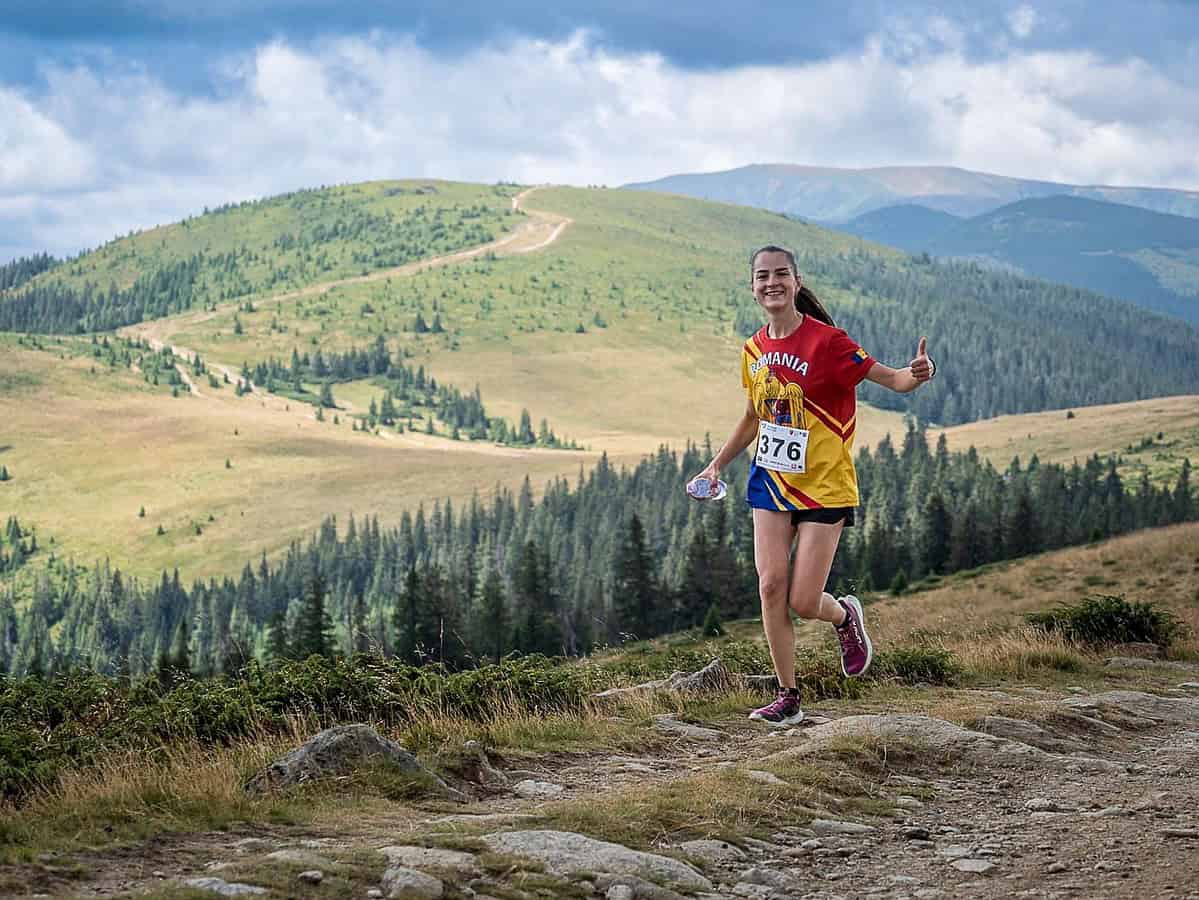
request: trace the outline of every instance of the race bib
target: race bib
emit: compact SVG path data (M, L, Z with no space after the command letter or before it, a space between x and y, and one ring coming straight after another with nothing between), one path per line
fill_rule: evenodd
M801 474L805 472L806 452L809 435L809 430L789 427L762 420L759 427L758 444L755 460L757 465L770 470Z

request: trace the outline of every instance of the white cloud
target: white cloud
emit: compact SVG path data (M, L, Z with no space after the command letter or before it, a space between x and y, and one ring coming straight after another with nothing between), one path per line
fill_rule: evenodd
M1010 12L1007 18L1009 28L1016 37L1023 40L1029 37L1038 23L1038 17L1036 12L1030 5L1023 5Z
M579 34L565 41L516 40L440 57L405 39L379 35L333 40L306 50L278 41L215 64L208 96L180 96L145 71L98 67L48 70L43 93L35 96L0 86L0 254L43 249L68 252L228 201L320 184L390 177L441 177L464 180L619 184L679 172L728 168L756 161L837 166L946 164L990 172L1073 182L1198 187L1199 91L1181 75L1136 58L1111 61L1086 52L1008 52L1002 59L970 60L960 51L960 35L946 26L922 41L897 25L851 54L812 63L696 72L677 68L655 54L612 54ZM1034 18L1014 16L1013 32L1034 28Z

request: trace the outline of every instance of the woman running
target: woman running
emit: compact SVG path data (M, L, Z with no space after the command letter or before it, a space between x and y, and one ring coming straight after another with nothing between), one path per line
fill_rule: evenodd
M840 643L843 673L851 677L865 673L873 654L859 600L852 595L837 599L824 591L843 526L852 525L859 500L852 448L856 409L856 387L864 378L900 393L910 392L934 376L936 366L926 353L926 338L920 338L916 356L903 370L881 365L837 327L817 297L804 285L791 251L767 245L751 258L751 287L756 300L768 316L768 323L745 342L742 353L742 382L748 393L747 408L731 435L697 479L707 479L713 489L722 469L757 438L757 444L748 482L747 501L753 509L754 549L764 629L780 689L777 699L749 715L774 726L794 725L803 718L796 681L794 631L789 609L801 618L822 620L834 625Z

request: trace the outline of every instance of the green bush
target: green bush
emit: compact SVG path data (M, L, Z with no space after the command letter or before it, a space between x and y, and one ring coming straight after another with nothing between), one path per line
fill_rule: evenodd
M951 651L941 647L916 646L912 647L896 647L876 654L871 673L878 677L890 677L906 683L920 683L944 685L954 683L961 670Z
M151 751L171 741L185 739L220 745L257 733L287 733L289 718L300 717L319 727L357 720L402 726L428 710L482 720L500 710L519 708L534 712L581 708L586 697L603 686L605 674L597 668L569 664L539 656L515 657L477 669L453 672L436 665L417 667L365 655L331 660L316 656L269 669L252 662L239 676L202 679L183 677L161 684L154 678L134 683L85 671L65 672L50 678L0 678L0 798L18 799L37 787L50 784L62 770L85 765L114 750Z
M1026 619L1030 624L1049 633L1058 633L1068 640L1076 643L1096 645L1136 642L1149 642L1165 648L1187 633L1187 628L1173 613L1159 607L1151 601L1130 603L1122 596L1105 595L1088 598L1075 605L1061 605L1053 609L1026 614Z

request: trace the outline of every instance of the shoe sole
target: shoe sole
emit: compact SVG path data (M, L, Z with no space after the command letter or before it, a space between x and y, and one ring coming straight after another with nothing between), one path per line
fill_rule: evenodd
M771 727L786 727L797 724L803 721L805 713L801 710L794 715L776 722L765 718L756 714L756 712L749 714L748 718L755 721L760 721Z
M847 677L859 677L865 674L872 662L873 656L873 647L865 626L863 609L859 600L853 594L842 598L845 602L852 605L857 616L861 632L866 648L866 662L861 671L851 674L845 670L844 659L842 657L842 672Z

